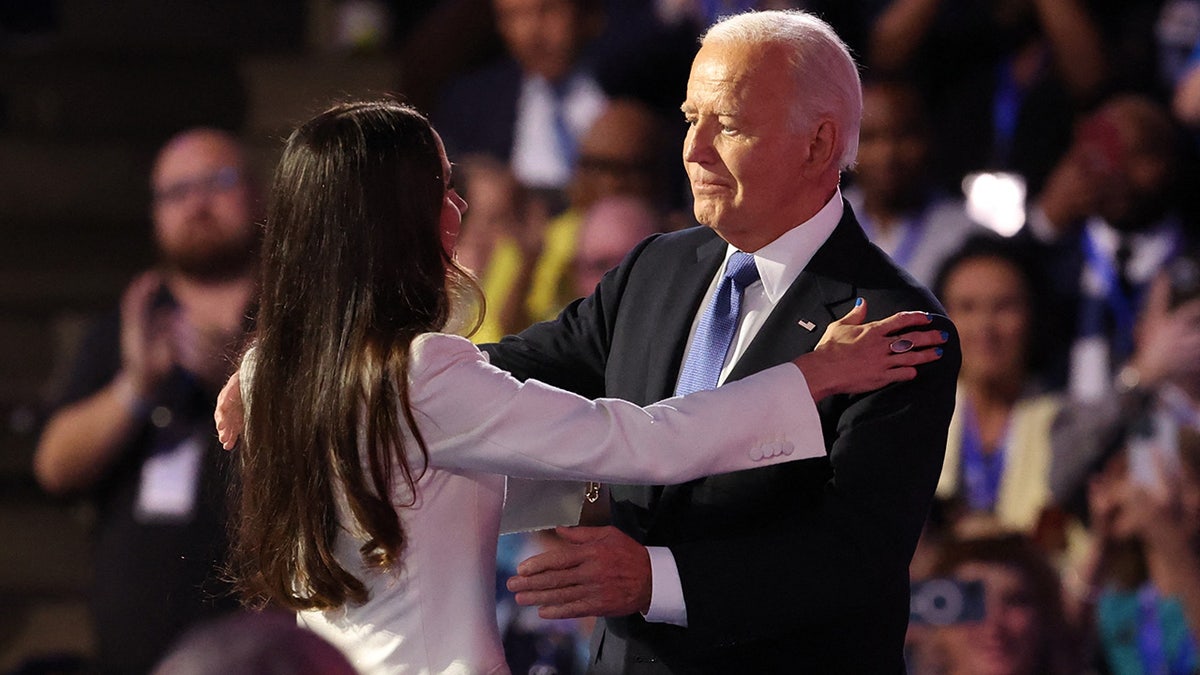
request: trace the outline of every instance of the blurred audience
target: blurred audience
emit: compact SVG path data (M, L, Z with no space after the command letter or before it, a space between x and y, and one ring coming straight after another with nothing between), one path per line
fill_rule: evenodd
M554 217L544 199L520 186L518 180L492 160L469 160L463 163L472 207L467 213L459 243L459 260L479 276L488 305L483 325L473 338L479 342L493 341L524 328L534 322L551 318L576 295L570 272L583 213L600 198L609 195L631 195L664 209L671 203L671 171L663 119L645 104L620 98L609 102L581 140L579 161L567 191L568 209Z
M356 675L356 671L344 655L318 635L298 626L292 613L265 611L246 613L205 621L188 630L153 671L153 675Z
M506 49L507 58L449 82L432 118L441 132L450 156L459 158L476 153L491 156L510 166L518 182L526 187L544 190L551 195L566 188L576 159L580 137L602 111L606 97L587 58L586 47L602 28L602 12L598 0L491 0L497 28Z
M1059 448L1052 467L1051 488L1056 502L1079 511L1083 507L1088 476L1125 445L1127 438L1156 408L1175 412L1172 416L1193 425L1200 416L1200 342L1200 255L1193 251L1175 259L1154 279L1136 333L1136 349L1115 380L1113 387L1104 397L1067 407L1053 425L1054 445Z
M898 80L865 83L863 89L863 115L858 156L851 186L842 191L870 239L923 284L930 286L943 259L961 246L969 235L982 229L968 218L961 196L947 194L935 185L929 170L930 134L929 120L918 90L910 84Z
M1054 162L1068 144L1074 115L1101 93L1108 72L1100 30L1083 0L891 0L879 14L872 27L867 63L877 74L909 74L920 81L933 115L933 164L941 183L953 190L965 174L981 170L1008 170L1023 175L1035 195Z
M218 570L226 551L224 508L228 456L219 450L211 427L215 396L231 370L231 357L240 347L255 290L258 237L255 193L242 149L235 137L212 129L192 129L173 137L159 153L152 174L154 236L160 256L158 267L139 276L126 289L118 310L96 324L82 345L60 406L48 421L37 448L33 469L45 490L60 495L86 493L97 505L91 607L99 645L99 671L105 673L146 673L178 634L193 622L237 607Z
M935 290L959 331L963 352L955 411L949 430L947 451L937 491L939 499L952 501L954 506L948 510L951 522L965 518L989 520L1001 528L1033 534L1049 496L1049 476L1052 452L1050 429L1063 401L1060 396L1046 391L1032 372L1040 286L1035 266L1013 242L992 237L980 237L971 240L945 263L938 275Z
M1064 617L1058 577L1039 549L1027 539L1019 535L999 535L949 543L934 570L935 576L961 582L983 582L983 619L968 618L933 627L918 648L913 675L1063 675L1085 672L1074 648L1076 643Z
M1053 356L1052 382L1057 386L1067 385L1072 396L1082 400L1098 399L1108 391L1112 376L1132 353L1134 327L1150 278L1185 245L1184 230L1177 209L1175 181L1179 167L1179 137L1165 108L1143 96L1123 95L1112 98L1080 124L1069 152L1062 158L1033 207L1023 236L1038 243L1058 320L1057 331L1046 335L1045 347Z
M1090 554L1070 577L1075 616L1097 646L1096 656L1114 675L1193 674L1200 665L1197 648L1200 623L1200 429L1192 425L1177 429L1173 439L1163 438L1161 426L1148 438L1139 438L1137 432L1127 436L1123 451L1112 455L1089 484L1088 499L1095 544Z

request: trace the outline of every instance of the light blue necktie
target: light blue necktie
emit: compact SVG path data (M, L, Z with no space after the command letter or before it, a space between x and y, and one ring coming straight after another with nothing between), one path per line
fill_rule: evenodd
M739 251L734 253L727 262L725 272L716 292L702 316L692 343L685 358L675 393L680 396L694 392L716 388L726 357L739 322L742 296L745 288L760 278L753 256Z

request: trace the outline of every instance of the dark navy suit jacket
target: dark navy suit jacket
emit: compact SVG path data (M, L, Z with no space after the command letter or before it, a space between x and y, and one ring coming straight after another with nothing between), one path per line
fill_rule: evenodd
M903 673L902 645L908 618L908 567L941 470L960 357L958 339L950 322L939 315L932 326L952 333L942 359L921 367L918 379L862 395L832 397L818 403L829 457L711 477L680 486L612 486L614 524L644 544L670 547L676 560L687 607L688 627L646 623L638 615L607 620L594 641L594 672L730 673L737 672ZM692 322L727 245L706 227L648 238L602 280L592 296L572 303L555 321L543 323L486 348L495 364L523 378L534 378L593 397L610 396L645 404L671 397ZM871 321L904 309L942 313L939 303L867 240L847 204L843 219L786 293L728 377L733 380L812 351L828 324L847 313L859 296L866 298ZM817 324L812 331L800 326L800 320Z

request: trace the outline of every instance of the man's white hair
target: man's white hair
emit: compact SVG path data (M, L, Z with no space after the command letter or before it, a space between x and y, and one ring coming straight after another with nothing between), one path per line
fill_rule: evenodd
M827 23L811 14L797 10L774 10L744 13L722 19L711 27L702 38L702 44L735 42L755 46L779 46L785 49L792 72L797 99L790 118L797 129L810 127L820 117L831 117L839 130L837 152L840 168L849 168L854 164L857 154L863 104L861 82L857 68L845 44Z

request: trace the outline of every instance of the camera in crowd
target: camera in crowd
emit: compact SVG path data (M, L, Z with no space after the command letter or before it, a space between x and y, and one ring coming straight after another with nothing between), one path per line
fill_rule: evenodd
M910 601L910 624L941 626L980 621L985 617L984 585L982 581L963 581L951 578L934 578L912 583Z

